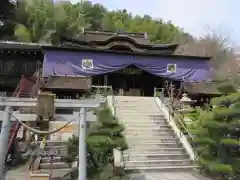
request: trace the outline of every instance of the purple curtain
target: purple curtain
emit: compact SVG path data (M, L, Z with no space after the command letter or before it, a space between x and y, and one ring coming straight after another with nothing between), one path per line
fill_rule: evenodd
M99 75L119 70L131 65L135 65L137 67L154 75L164 77L175 80L182 81L207 81L211 80L209 60L202 59L196 58L174 57L168 56L149 56L127 55L115 54L111 53L95 52L79 52L61 51L47 50L45 54L43 66L43 74L45 77L50 76L92 76ZM167 72L167 68L169 64L176 64L176 72ZM86 68L84 61L90 63Z

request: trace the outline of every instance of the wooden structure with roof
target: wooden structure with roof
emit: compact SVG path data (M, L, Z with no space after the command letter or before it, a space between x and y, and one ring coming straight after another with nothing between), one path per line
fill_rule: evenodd
M71 93L71 96L87 91L91 88L91 84L98 85L110 85L118 92L123 90L125 95L148 96L152 96L154 87L162 87L162 78L161 74L165 75L168 70L168 63L164 70L158 70L159 64L164 61L169 61L171 66L177 65L171 62L179 62L188 66L192 63L193 67L195 62L205 63L210 58L182 56L173 55L178 45L176 44L155 44L151 43L146 33L129 33L120 31L118 32L83 30L82 33L75 37L71 37L61 36L61 45L55 46L44 44L10 42L0 42L0 52L2 55L0 61L0 84L1 90L13 91L16 87L22 75L28 78L32 76L41 69L45 70L49 66L48 70L53 72L40 80L41 88L62 95ZM79 71L76 76L69 75L69 70L73 69L77 70L83 68L78 65L83 61L82 57L95 61L89 57L99 58L103 63L104 59L110 58L111 62L120 61L124 61L128 63L124 68L96 74L82 74ZM64 54L70 54L65 56L58 55L57 61L70 61L59 66L58 73L51 70L58 68L51 67L47 64L44 66L42 65L49 53ZM135 66L142 61L148 62L153 61L151 66L147 71ZM78 54L80 58L75 61L79 63L67 68L74 53ZM136 63L130 64L134 58ZM156 75L150 73L151 69ZM130 58L126 60L120 58ZM176 79L174 82L179 83ZM59 72L63 72L60 76ZM80 67L75 68L76 65Z
M130 33L119 31L120 32L100 31L83 30L82 34L74 38L64 37L64 35L61 39L62 45L66 47L78 47L94 49L101 50L113 50L118 51L135 52L139 52L153 54L173 54L173 53L176 49L178 45L176 44L154 44L149 41L147 33Z
M13 42L4 41L0 42L0 91L3 91L12 92L15 90L23 75L27 77L31 77L42 65L43 59L43 53L41 50L41 46L40 46L36 44L28 44Z
M187 91L187 93L191 99L196 100L196 102L195 104L199 105L203 105L206 103L210 103L211 99L215 97L219 97L219 96L223 95L223 93L219 91L218 86L219 88L220 83L218 82L200 82L198 83L183 83L183 88L186 93Z

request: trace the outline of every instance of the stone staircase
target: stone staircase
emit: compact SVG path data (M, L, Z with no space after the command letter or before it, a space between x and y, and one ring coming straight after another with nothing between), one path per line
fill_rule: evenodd
M153 97L137 97L117 96L115 98L116 112L119 119L125 126L125 136L130 148L123 153L123 158L125 170L133 172L146 172L173 171L182 170L184 171L192 169L196 167L191 161L188 154L185 151L177 137L172 129L168 124L163 114L156 104Z
M41 158L40 162L39 167L41 173L50 173L52 170L52 177L62 177L70 171L69 164L63 161L63 157L66 156L67 152L67 147L65 143L61 141L47 141L45 148L43 153L41 153ZM51 153L53 158L51 160Z

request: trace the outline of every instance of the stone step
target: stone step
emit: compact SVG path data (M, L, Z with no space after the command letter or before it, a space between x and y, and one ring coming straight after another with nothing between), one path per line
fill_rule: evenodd
M147 103L148 104L144 103L130 103L126 104L116 104L115 108L116 106L116 109L122 108L120 109L127 109L129 110L133 108L137 108L136 109L138 112L140 108L142 110L145 108L154 110L158 111L162 111L154 104L150 103L151 104Z
M149 105L141 104L129 104L123 105L123 104L121 105L117 105L116 108L118 110L121 112L123 111L136 112L151 112L156 113L156 112L160 113L164 112L160 110L162 109L157 108L159 107L154 104Z
M124 125L126 128L135 128L140 129L138 128L142 129L142 128L146 129L151 128L152 130L152 128L167 129L171 129L171 127L164 122L160 122L153 124L155 123L150 123L148 122L144 123L140 122L142 123L130 122L125 122Z
M56 162L52 163L40 163L40 169L64 169L69 168L69 164L68 164L64 162Z
M62 156L66 154L67 154L68 150L66 149L56 149L52 150L44 150L42 154L42 156L46 157L50 155L48 154L52 154L54 156Z
M121 98L117 98L116 97L115 102L127 103L128 102L154 102L154 101L153 97L152 99L148 97L149 98L143 97L136 97L130 96L132 97L122 96Z
M191 161L190 161L187 159L184 159L180 160L146 160L138 161L140 160L136 161L125 161L124 164L126 168L129 167L157 167L155 166L160 167L177 166L186 166L191 165Z
M156 166L158 167L151 167L147 166L143 167L125 167L124 170L128 172L132 173L136 172L134 173L149 172L180 172L191 171L196 168L198 168L198 166L193 165L189 165L187 166L172 166L162 167Z
M136 119L133 118L129 119L125 119L121 118L122 121L125 126L138 127L138 126L143 127L141 126L150 127L169 127L167 123L164 121L159 121L151 122L151 120L140 121L140 122Z
M150 131L152 130L146 131L137 131L139 132L134 131L130 131L126 129L124 132L125 136L129 137L132 136L130 137L134 136L138 136L142 137L140 136L147 137L160 137L158 136L165 137L175 137L175 134L173 132L169 131Z
M114 96L116 97L116 101L122 100L120 101L124 100L125 101L129 100L127 101L133 101L133 100L137 101L135 100L140 101L140 100L143 101L154 101L154 97L150 97L140 96Z
M182 153L174 154L170 153L166 154L168 153L161 154L159 153L155 154L151 153L145 154L140 154L141 153L137 152L137 150L135 154L128 154L130 155L124 154L123 157L124 161L145 161L152 160L150 161L159 160L180 160L185 159L189 160L189 156L183 152Z
M119 110L134 111L145 111L143 112L147 111L146 112L150 111L155 112L161 112L161 108L160 110L155 104L153 104L149 106L144 106L144 110L143 107L138 106L138 104L136 105L137 104L133 105L126 104L122 104L120 105L116 105L116 109ZM143 105L145 105L144 103Z
M117 112L117 115L122 116L126 116L124 117L129 116L136 116L141 117L139 116L147 117L145 116L150 117L153 119L155 118L156 119L160 119L164 118L164 115L159 113L160 112L151 112L153 113L149 112L145 112L131 111L133 112L127 111L120 111L122 112Z
M67 173L71 171L71 168L66 168L64 169L40 169L40 172L38 173L51 174L52 174L52 178L56 178L56 179L58 178L59 179L64 177Z
M151 137L145 136L126 136L126 138L127 142L131 144L148 143L168 143L166 142L171 143L177 143L179 140L176 138L168 136L149 136Z
M161 112L161 110L159 110L157 106L153 105L155 106L148 107L144 107L144 109L140 108L142 107L134 106L129 106L122 105L120 106L115 107L117 108L117 110L121 112L123 110L136 112L140 111L147 112Z
M130 98L132 99L124 98L120 98L122 99L116 99L115 102L116 104L121 103L121 104L132 103L150 103L148 104L153 103L151 104L155 103L154 100L155 99L134 99Z
M164 115L157 113L142 113L138 112L140 113L136 112L122 112L117 114L119 115L117 116L122 117L144 117L144 119L148 117L148 118L152 119L159 120L165 119Z
M154 97L139 96L138 96L114 96L114 97L116 100L121 99L140 99L147 100L145 99L150 100L154 100Z
M164 118L165 116L164 114L158 111L152 112L135 111L122 111L117 113L119 114L117 115L123 115L128 116L126 115L131 116L137 116L138 114L139 118L141 116L148 116L152 118L158 119L160 118Z
M41 163L48 163L55 162L59 162L63 161L63 157L59 156L55 157L52 158L50 157L45 157L41 158Z
M46 145L45 148L45 150L56 149L63 150L67 150L68 147L65 145L56 146L52 146Z
M127 109L125 110L120 110L122 111L118 110L119 114L131 114L129 115L133 114L148 115L148 114L153 116L157 116L162 115L163 117L163 113L161 113L158 111L146 111L142 110L141 112L141 110L137 111Z
M172 142L143 142L145 143L141 142L143 143L128 143L129 150L130 149L143 149L141 150L146 149L146 150L150 149L163 148L177 148L181 147L181 144L180 143Z
M174 132L172 128L171 130L171 128L167 126L168 127L157 127L159 126L148 127L150 126L146 127L143 126L139 127L140 126L137 127L125 126L125 128L124 132L128 132L128 131L132 132L141 133L156 132L172 132L172 133Z
M166 123L166 119L165 118L159 119L154 119L148 116L127 116L119 115L118 118L122 120L124 122L132 122L132 121L136 123L146 123L144 122L149 123Z
M68 151L66 150L67 151L63 150L64 151L59 150L61 151L52 151L51 154L52 152L54 156L61 156L62 157L67 155ZM51 157L49 156L50 152L50 151L43 151L40 155L43 157Z
M157 121L153 122L150 120L146 120L141 122L141 120L139 123L139 121L135 119L136 120L132 119L130 121L130 119L128 120L124 119L120 119L124 126L125 125L127 127L137 128L141 127L139 128L145 127L146 129L149 128L159 128L157 127L162 128L160 127L167 128L165 127L172 128L170 127L169 127L167 123L164 121Z
M177 154L185 152L186 151L182 148L181 147L177 148L149 148L145 149L139 148L134 148L126 150L123 153L124 155L127 154L129 155L136 154L136 152L143 155L148 154L154 153L158 154L156 153L163 154Z
M136 105L142 104L141 105L147 104L151 106L156 106L156 103L153 101L143 101L139 100L141 101L137 100L139 101L133 100L134 101L128 100L118 100L120 101L115 101L115 105L119 105L124 106L133 105L131 104ZM136 106L134 107L139 107L137 106Z
M116 109L117 113L128 112L133 112L140 113L138 112L151 113L149 114L154 113L163 114L163 112L162 111L158 109L159 108L154 106L150 107L147 107L143 106L145 107L133 106L120 106L116 107Z
M55 140L57 141L53 140L47 140L46 145L47 146L61 146L64 145L62 146L66 145L67 141Z

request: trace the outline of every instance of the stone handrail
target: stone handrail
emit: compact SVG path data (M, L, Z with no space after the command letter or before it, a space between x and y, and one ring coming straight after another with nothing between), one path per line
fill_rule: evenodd
M49 174L39 173L30 173L29 178L29 180L50 180L50 175Z
M167 120L167 123L171 126L178 138L182 144L184 148L189 155L191 160L195 161L196 159L196 155L193 148L192 147L191 143L188 140L188 139L177 126L177 125L174 120L175 117L170 113L169 109L166 104L165 104L157 97L156 96L155 101L156 105L160 108L164 115Z
M120 170L123 168L124 168L123 158L122 151L117 149L113 149L114 164L115 171L119 171Z
M113 149L113 150L114 166L116 170L118 169L122 169L124 166L123 160L123 156L122 151L117 149ZM107 96L107 100L109 108L111 109L114 116L116 116L116 112L115 101L114 95L110 96Z

